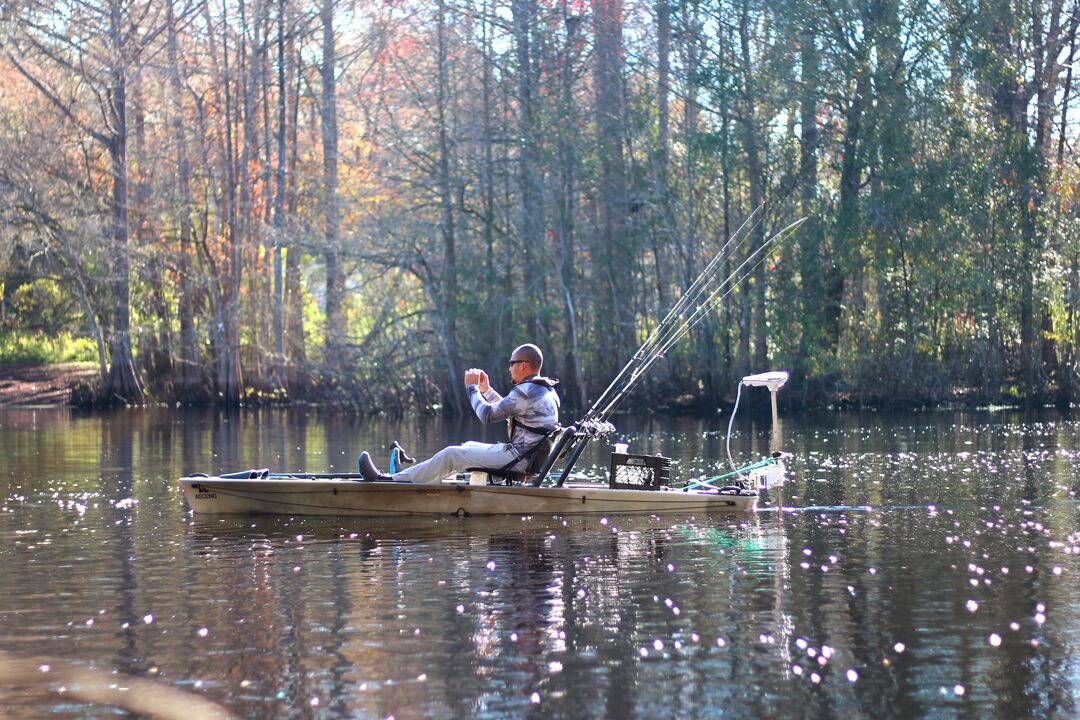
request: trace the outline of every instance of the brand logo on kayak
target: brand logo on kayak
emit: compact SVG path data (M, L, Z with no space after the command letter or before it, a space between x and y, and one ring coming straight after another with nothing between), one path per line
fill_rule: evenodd
M199 500L215 499L217 498L217 494L208 490L202 483L194 483L190 486L196 491L195 498Z

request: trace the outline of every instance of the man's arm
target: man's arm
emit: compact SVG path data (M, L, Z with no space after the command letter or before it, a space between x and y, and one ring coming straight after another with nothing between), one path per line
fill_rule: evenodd
M503 399L501 395L491 387L489 377L484 370L475 368L470 368L465 373L464 381L467 391L471 394L474 387L486 401L493 404L498 402Z
M520 388L515 388L505 397L500 397L497 392L489 388L487 395L499 397L495 401L490 401L481 394L477 385L469 385L469 395L474 411L481 422L485 424L505 420L518 414L522 411L527 403L527 399Z

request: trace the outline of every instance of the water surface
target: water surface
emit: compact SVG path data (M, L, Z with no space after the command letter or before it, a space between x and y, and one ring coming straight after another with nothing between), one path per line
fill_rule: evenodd
M161 408L84 416L65 410L0 410L0 650L26 658L49 658L157 680L217 701L241 717L363 718L1014 717L1075 717L1080 705L1080 515L1080 422L1067 416L994 413L838 414L789 419L783 427L795 477L756 514L673 517L394 519L259 517L194 518L184 505L175 480L181 473L259 467L318 470L354 468L356 453L400 438L421 458L449 442L485 436L476 422L423 419L372 422L292 411L182 413ZM726 418L710 420L620 418L618 424L634 450L672 455L677 478L723 471ZM14 718L113 718L116 709L86 705L45 689L9 688L0 680L0 714ZM738 460L767 449L767 426L744 422L731 445ZM593 447L581 467L598 475L606 469L606 448Z

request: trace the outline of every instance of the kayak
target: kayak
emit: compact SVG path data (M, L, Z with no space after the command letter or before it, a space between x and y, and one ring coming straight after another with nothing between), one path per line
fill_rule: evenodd
M624 489L593 482L570 482L558 487L474 484L466 481L448 480L440 484L419 484L392 482L359 482L353 474L271 474L264 471L251 471L246 478L197 475L180 478L180 488L186 502L195 514L247 514L336 515L364 517L471 515L584 515L653 514L747 511L754 509L758 493L744 488L698 489L678 489L665 486L653 489Z

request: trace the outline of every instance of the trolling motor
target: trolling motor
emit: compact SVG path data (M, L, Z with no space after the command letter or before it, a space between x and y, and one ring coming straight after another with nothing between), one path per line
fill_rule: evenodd
M789 378L789 373L785 371L771 371L744 377L739 384L735 402L729 422L726 443L727 456L732 470L739 478L739 482L755 490L768 490L783 484L786 469L782 460L786 454L780 451L782 427L779 420L777 402L777 392L785 385ZM767 387L770 393L772 418L770 434L770 457L752 465L741 468L736 468L731 455L730 444L732 429L743 386L752 387Z
M731 471L715 476L690 481L682 489L686 491L703 488L724 493L735 493L758 492L780 486L784 483L786 469L783 459L789 455L779 450L782 430L777 409L777 391L787 383L789 375L786 371L771 371L744 377L739 383L735 403L728 426L726 442L727 455ZM743 386L768 388L771 396L772 420L770 439L770 456L746 466L736 467L731 454L730 444L733 425L740 401ZM731 484L719 486L718 481L725 481Z
M566 429L534 484L542 482L555 463L565 456L564 467L555 485L562 487L589 440L605 436L615 429L607 420L615 408L634 388L656 362L728 297L740 283L753 274L780 242L795 232L807 219L802 218L784 227L744 253L739 252L740 247L764 221L765 207L764 203L755 208L686 290L614 379L581 419ZM777 390L787 380L787 373L783 373L784 379L775 385ZM774 419L776 414L774 390Z

